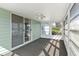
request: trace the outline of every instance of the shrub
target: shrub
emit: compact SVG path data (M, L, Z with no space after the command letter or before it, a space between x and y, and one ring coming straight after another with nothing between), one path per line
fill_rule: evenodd
M52 35L56 34L60 34L60 27L56 27L52 28Z

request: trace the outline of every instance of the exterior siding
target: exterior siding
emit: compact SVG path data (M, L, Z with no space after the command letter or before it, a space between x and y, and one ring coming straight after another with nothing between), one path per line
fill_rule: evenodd
M11 38L10 25L11 22L10 17L10 12L0 8L0 47L2 47L6 49L11 49Z
M37 39L41 37L41 23L37 21L33 20L31 20L31 40L33 40Z

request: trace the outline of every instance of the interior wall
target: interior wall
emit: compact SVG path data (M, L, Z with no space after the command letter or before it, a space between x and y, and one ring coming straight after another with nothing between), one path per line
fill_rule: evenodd
M11 30L10 24L11 26L10 13L10 12L0 8L0 47L2 47L6 49L11 49L11 31L10 28Z

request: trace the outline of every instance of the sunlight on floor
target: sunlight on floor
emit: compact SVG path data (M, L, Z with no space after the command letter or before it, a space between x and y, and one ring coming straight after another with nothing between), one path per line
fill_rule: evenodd
M0 55L3 55L11 51L9 51L9 50L1 46L0 47Z
M49 44L47 45L45 49L41 52L39 56L46 56L44 55L51 56L59 56L59 44L58 40L50 40Z
M5 56L3 55L8 56L13 56L11 55L16 56L20 56L17 54L15 54L9 50L1 46L0 47L0 56Z

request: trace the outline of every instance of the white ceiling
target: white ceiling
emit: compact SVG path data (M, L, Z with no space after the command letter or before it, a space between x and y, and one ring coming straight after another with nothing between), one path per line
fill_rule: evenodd
M33 19L40 21L44 21L53 20L59 21L62 20L62 19L64 16L69 4L65 3L0 3L0 7L8 10L12 12L12 13L16 13L17 14L28 18ZM45 18L44 19L40 19L41 15L45 16Z

